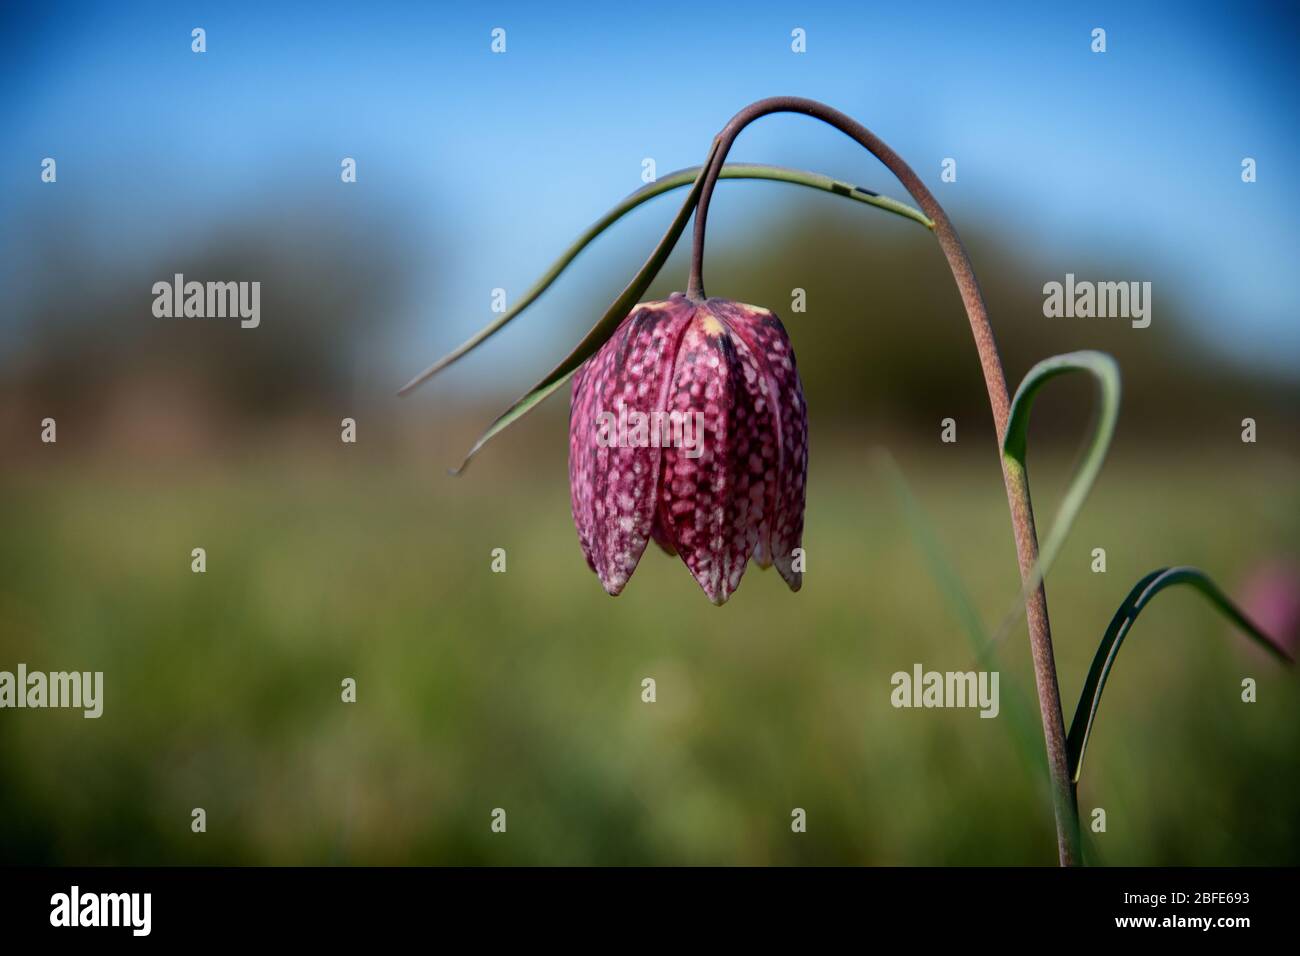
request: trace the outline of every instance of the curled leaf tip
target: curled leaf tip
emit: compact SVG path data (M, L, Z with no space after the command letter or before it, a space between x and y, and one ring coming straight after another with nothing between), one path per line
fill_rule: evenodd
M1048 381L1068 373L1085 372L1094 378L1098 393L1098 414L1080 463L1059 505L1052 526L1044 537L1037 561L1024 581L1019 599L993 636L990 643L1000 643L1024 614L1025 600L1042 582L1055 561L1097 478L1113 437L1117 422L1121 395L1121 378L1118 364L1113 357L1100 351L1083 350L1050 357L1035 364L1026 375L1012 399L1002 443L1003 457L1024 474L1027 483L1027 440L1030 412L1036 395Z

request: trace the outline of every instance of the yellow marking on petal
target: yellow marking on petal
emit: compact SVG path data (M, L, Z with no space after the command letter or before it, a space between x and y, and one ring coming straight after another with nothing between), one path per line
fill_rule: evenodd
M712 315L705 315L701 321L701 326L704 333L712 337L717 337L721 335L725 332L724 326Z

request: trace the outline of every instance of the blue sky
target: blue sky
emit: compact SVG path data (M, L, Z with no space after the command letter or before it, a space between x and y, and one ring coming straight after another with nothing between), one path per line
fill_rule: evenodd
M107 262L198 237L230 209L280 190L336 187L340 156L358 158L361 195L390 200L438 235L438 285L414 289L401 352L431 358L487 320L487 289L523 290L584 225L640 183L641 160L650 155L662 172L700 162L713 134L742 105L761 96L788 93L820 98L862 120L894 146L934 188L956 222L990 219L1022 239L1024 252L1054 262L1097 257L1133 262L1133 279L1152 269L1176 277L1200 335L1230 354L1300 374L1300 298L1293 278L1300 248L1295 177L1287 170L1297 148L1295 14L1283 6L1135 4L884 4L786 3L627 5L154 3L10 6L0 16L0 74L6 89L0 171L0 247L19 248L32 203L44 201L38 163L46 155L59 158L59 201L75 209ZM774 116L745 132L732 156L823 171L905 198L879 165L841 135L803 118ZM638 264L670 215L664 202L639 213L578 268ZM789 189L755 183L766 205L800 201ZM958 183L939 184L939 162L958 158ZM189 51L193 26L207 29L208 54ZM1239 181L1243 156L1258 160L1259 182ZM1108 53L1089 51L1090 30L1107 29ZM507 29L507 54L489 52L493 27ZM790 52L790 30L806 29L808 53ZM8 254L5 283L23 281Z

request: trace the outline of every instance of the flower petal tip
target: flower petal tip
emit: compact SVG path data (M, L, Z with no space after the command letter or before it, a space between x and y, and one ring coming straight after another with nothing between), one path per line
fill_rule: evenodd
M775 562L778 572L792 592L797 592L801 590L802 584L803 572L794 568L794 560L790 558L778 558Z

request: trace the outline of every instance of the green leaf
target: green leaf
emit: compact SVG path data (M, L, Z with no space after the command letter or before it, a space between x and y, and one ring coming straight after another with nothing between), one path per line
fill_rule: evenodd
M1123 602L1107 628L1093 661L1071 724L1067 742L1070 767L1073 781L1078 783L1083 758L1096 718L1102 692L1121 645L1142 610L1161 590L1176 584L1189 584L1206 597L1212 605L1244 632L1281 659L1290 662L1291 658L1284 650L1265 634L1200 570L1190 567L1173 567L1153 571L1140 580Z
M1097 477L1113 436L1120 404L1120 375L1118 365L1110 355L1096 351L1080 351L1052 357L1036 364L1025 377L1012 400L1002 453L1017 463L1027 476L1026 452L1029 415L1035 396L1047 382L1061 375L1078 371L1092 375L1097 382L1099 394L1099 408L1094 429L1078 469L1059 506L1051 528L1042 545L1035 573L1026 588L1027 592L1035 590L1054 562Z
M471 351L519 315L547 290L583 250L603 232L635 208L660 195L694 182L703 167L696 166L669 173L628 196L585 230L509 310L490 323L458 347L418 374L399 390L399 395L405 395ZM722 167L720 178L785 182L821 190L859 201L913 220L932 230L934 223L918 210L898 201L824 175L780 167L756 164L730 163Z
M966 634L977 657L981 660L993 651L986 639L986 635L977 610L962 582L959 574L948 558L934 528L907 482L899 465L888 450L881 448L876 451L876 465L889 481L901 505L904 519L937 585Z
M1002 447L1008 468L1020 471L1028 484L1026 457L1029 419L1034 397L1047 382L1061 375L1079 371L1092 375L1098 385L1099 406L1093 430L1077 470L1058 508L1052 525L1043 541L1037 562L1023 585L1019 599L1011 608L990 642L999 644L1018 622L1025 609L1026 600L1038 587L1054 562L1096 479L1112 439L1118 415L1120 400L1120 375L1118 365L1110 355L1096 351L1079 351L1051 357L1034 365L1022 381L1012 400Z
M663 266L695 209L702 185L703 173L716 153L718 145L715 140L688 195L666 233L633 279L573 351L540 382L526 393L492 423L471 449L460 466L452 471L459 475L474 456L485 444L511 424L525 415L566 382L573 373L609 339L619 324L643 294Z

